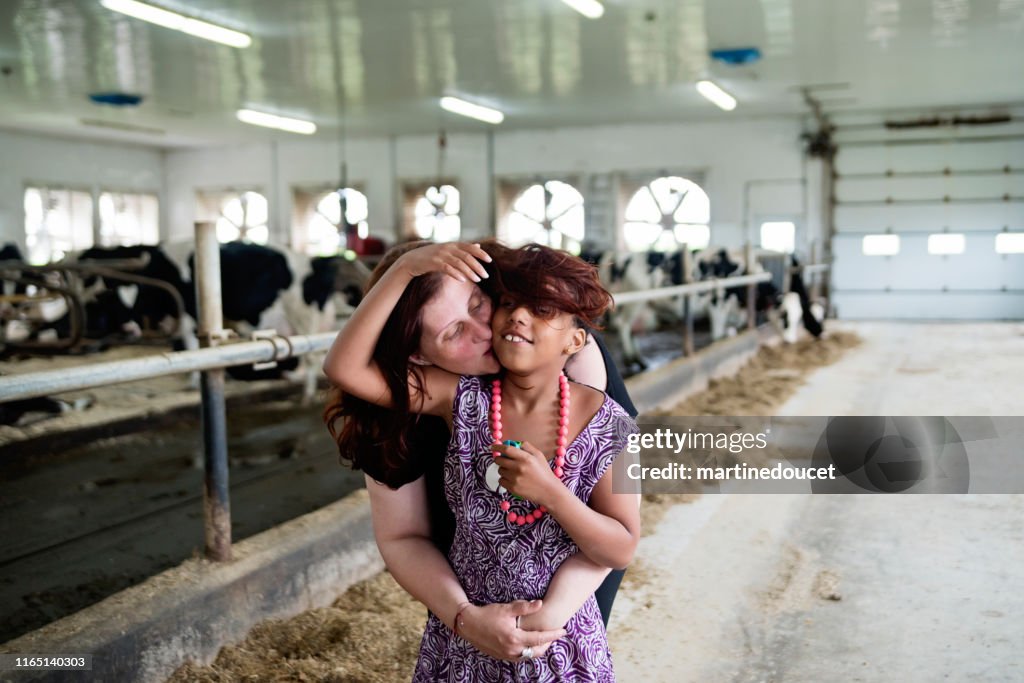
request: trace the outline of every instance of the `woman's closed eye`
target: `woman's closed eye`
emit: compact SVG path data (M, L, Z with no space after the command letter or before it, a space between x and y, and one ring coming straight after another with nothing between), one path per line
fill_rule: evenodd
M450 330L443 338L445 342L453 340L461 335L464 327L463 323L460 322L452 328Z

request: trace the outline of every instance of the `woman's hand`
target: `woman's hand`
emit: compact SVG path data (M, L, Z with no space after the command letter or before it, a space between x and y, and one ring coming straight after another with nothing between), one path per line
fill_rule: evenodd
M546 457L541 451L528 442L523 442L520 448L501 444L492 444L492 450L501 453L502 457L496 458L500 476L499 484L511 493L539 505L547 505L552 493L552 487L559 484L559 480L553 473Z
M517 627L517 617L525 617L540 611L543 605L541 600L528 601L519 600L514 602L479 606L470 605L461 612L459 619L458 634L469 642L478 650L494 658L509 661L518 661L522 656L523 650L528 647L533 648L533 657L543 656L552 642L564 636L566 631L560 628L545 630L525 630Z
M431 245L411 250L397 260L394 266L404 269L412 278L432 272L443 272L464 283L467 279L477 282L489 276L480 261L491 262L491 257L477 244L461 242L451 242Z

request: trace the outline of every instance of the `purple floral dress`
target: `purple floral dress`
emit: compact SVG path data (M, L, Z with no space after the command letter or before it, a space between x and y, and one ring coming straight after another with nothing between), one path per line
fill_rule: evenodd
M521 526L508 523L499 507L501 497L485 485L485 470L493 459L489 447L492 442L489 426L490 392L478 377L461 377L454 402L452 436L444 468L445 494L456 519L456 533L448 558L470 601L479 605L543 598L552 578L563 561L579 550L574 542L551 516L544 516L538 522ZM565 626L568 635L553 643L543 657L521 662L499 661L476 650L468 641L456 636L432 613L428 619L413 680L417 683L432 681L479 683L498 681L615 681L612 661L601 616L592 595ZM567 446L563 482L580 500L587 502L595 485L625 446L629 435L637 430L636 424L618 404L606 396L598 412L584 430Z

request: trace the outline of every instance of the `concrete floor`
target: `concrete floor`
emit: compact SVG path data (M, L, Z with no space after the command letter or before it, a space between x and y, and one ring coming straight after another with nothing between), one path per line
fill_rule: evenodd
M694 682L967 681L1023 681L1024 598L1024 495L705 495L694 503L673 505L653 532L643 539L631 572L635 581L620 592L609 629L619 681ZM777 413L783 415L1024 415L1024 324L922 324L860 323L842 325L859 333L866 343L832 366L821 369Z

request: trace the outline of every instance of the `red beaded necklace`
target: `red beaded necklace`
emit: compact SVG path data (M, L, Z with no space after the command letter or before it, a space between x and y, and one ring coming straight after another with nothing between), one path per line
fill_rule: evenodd
M559 377L560 392L559 425L553 471L556 477L562 478L564 470L569 417L570 397L569 382L567 377L563 372ZM547 510L543 505L533 509L530 502L524 501L527 512L511 511L511 501L503 499L500 504L501 510L507 513L506 517L507 521L521 526L539 520ZM492 384L490 416L492 434L495 443L502 443L501 396L501 379L493 379ZM494 452L494 458L501 457L500 453Z

